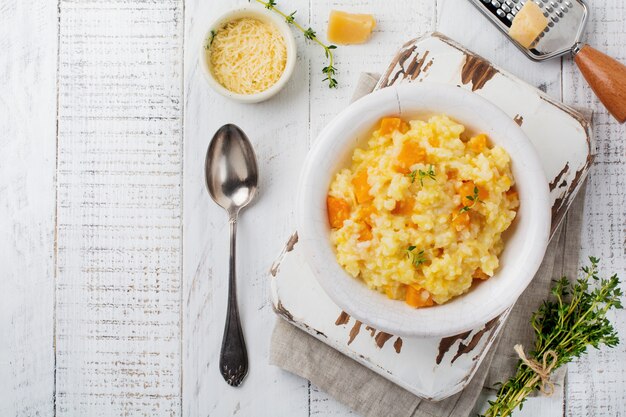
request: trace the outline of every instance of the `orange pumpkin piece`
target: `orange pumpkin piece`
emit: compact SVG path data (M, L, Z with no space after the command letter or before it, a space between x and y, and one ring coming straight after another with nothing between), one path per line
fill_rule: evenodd
M474 187L478 188L478 198L483 201L488 198L489 194L487 190L481 187L476 186L473 181L464 181L462 185L460 186L459 190L459 194L461 198L461 204L464 206L472 206L472 201L466 197L474 197Z
M462 212L464 213L460 213L453 217L452 222L453 225L457 231L459 231L466 227L470 224L470 217L468 212Z
M350 207L349 203L342 199L329 196L327 198L327 209L329 222L332 228L342 228L344 221L348 219L350 214Z
M484 272L483 272L481 268L477 268L472 275L473 278L475 279L486 280L490 278L490 276Z
M373 221L371 218L372 214L376 213L376 210L374 206L371 205L361 206L361 210L359 214L359 218L363 220L367 225L372 226L373 226Z
M424 162L426 161L426 154L425 150L416 143L411 141L408 141L404 143L398 156L398 163L399 171L406 174L411 171L411 166L417 163Z
M391 212L392 214L397 215L406 215L411 214L414 208L415 203L415 199L414 199L410 197L405 200L401 200L396 202L396 206L394 208Z
M452 169L448 171L447 170L446 175L448 180L454 180L458 178L458 171L454 169Z
M409 124L403 121L402 120L401 125L399 131L403 134L407 133L410 129L410 128Z
M429 144L434 147L438 147L440 144L440 142L438 138L433 136L428 139Z
M406 296L405 301L409 306L417 308L424 307L432 306L434 303L432 299L431 295L427 290L419 288L409 285L406 289Z
M468 141L467 145L469 149L476 153L479 153L483 151L487 146L487 136L484 134L480 134L478 135L473 137Z
M372 240L373 237L372 230L371 226L366 223L363 223L360 228L358 240L361 241L368 241Z
M358 203L363 203L372 200L373 198L369 193L370 187L368 181L368 174L366 170L361 170L354 176L351 182L354 188L355 195Z
M381 126L380 124L379 134L384 135L390 134L395 131L400 130L403 122L400 118L385 117L381 121Z

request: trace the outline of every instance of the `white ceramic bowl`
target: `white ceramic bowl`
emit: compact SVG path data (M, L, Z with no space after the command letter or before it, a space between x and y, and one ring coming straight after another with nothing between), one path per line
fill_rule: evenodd
M360 99L341 112L320 134L305 162L298 189L297 226L300 243L310 267L324 290L337 305L353 317L380 330L402 336L440 337L449 336L480 327L503 312L514 303L530 282L542 261L548 242L551 221L548 184L537 154L530 142L518 125L501 110L478 95L457 87L435 84L420 83L388 87ZM396 115L405 118L445 113L471 130L488 134L492 142L503 147L512 158L512 168L520 198L520 206L516 220L504 236L505 248L500 257L500 267L492 278L474 287L467 293L444 304L422 309L414 309L399 301L390 300L384 295L367 288L363 282L347 274L336 260L333 246L330 241L330 229L327 218L326 201L329 184L338 170L348 166L355 146L364 146L375 124L384 116Z
M226 12L217 18L209 27L203 40L199 57L200 64L206 80L210 87L225 97L244 103L256 103L269 99L280 91L286 84L294 71L296 60L297 51L295 39L292 30L283 18L265 8L252 4L237 7ZM225 24L233 20L239 19L245 17L254 18L273 25L277 27L285 41L287 57L285 68L281 76L276 83L266 90L255 94L238 94L227 89L217 81L210 67L205 48L210 38L212 31L216 31Z

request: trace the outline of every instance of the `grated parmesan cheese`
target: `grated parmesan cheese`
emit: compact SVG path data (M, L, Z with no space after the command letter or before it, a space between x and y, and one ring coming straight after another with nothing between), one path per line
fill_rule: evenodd
M230 91L241 94L255 94L266 90L276 83L284 71L286 65L287 55L285 41L279 30L275 26L253 18L242 18L227 23L216 32L211 41L207 59L209 60L211 69L217 81Z

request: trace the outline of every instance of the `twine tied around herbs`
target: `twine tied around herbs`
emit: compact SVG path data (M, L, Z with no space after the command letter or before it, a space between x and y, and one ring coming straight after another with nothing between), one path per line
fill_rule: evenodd
M517 344L513 348L523 363L534 371L535 375L531 381L532 385L533 385L541 380L540 390L545 396L550 396L554 393L555 385L550 379L550 374L557 364L558 356L554 350L549 350L545 352L542 358L542 364L536 360L531 358L529 359L525 354L521 344Z

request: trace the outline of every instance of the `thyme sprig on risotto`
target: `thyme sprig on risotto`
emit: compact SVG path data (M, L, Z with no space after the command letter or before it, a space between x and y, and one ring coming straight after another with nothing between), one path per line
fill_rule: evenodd
M477 186L476 185L473 189L473 195L470 196L468 195L464 197L470 201L471 201L471 205L467 205L463 204L463 207L459 210L459 214L465 213L466 212L472 210L477 203L484 203L482 202L484 201L479 198L479 190Z
M417 267L426 262L427 261L424 250L420 250L419 252L415 252L417 246L411 245L407 247L407 255L411 261L414 266Z
M535 347L529 353L527 359L520 345L516 345L516 350L522 359L518 364L516 374L500 386L496 400L489 402L489 410L481 417L506 417L511 415L516 408L521 408L527 396L538 389L548 394L553 389L553 385L549 380L549 373L586 353L588 347L598 348L603 345L612 348L619 343L617 332L606 316L611 309L622 309L620 283L616 274L607 279L599 278L597 274L598 258L590 257L591 265L582 268L582 276L571 284L566 277L556 281L551 292L554 299L545 301L531 317L531 324L536 334Z
M424 171L420 169L412 171L412 172L406 175L411 179L411 183L414 183L417 178L423 188L425 178L428 178L436 182L436 176L433 165L429 165L428 171Z
M324 50L325 55L328 60L328 65L322 68L322 73L327 76L322 80L328 82L328 88L336 88L338 84L335 75L337 70L334 64L333 50L337 48L336 45L331 44L327 45L319 40L315 31L310 27L306 29L295 20L296 10L289 14L286 14L276 7L278 3L274 0L254 0L258 3L262 4L265 8L278 14L285 19L286 23L295 27L302 32L305 38L316 43L321 46Z

